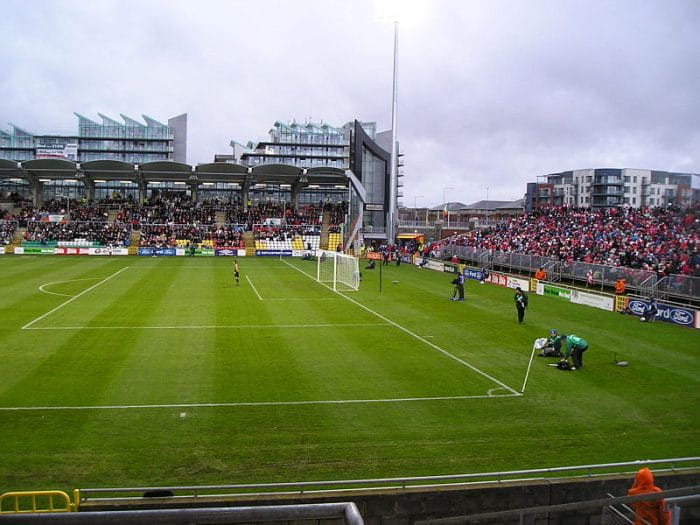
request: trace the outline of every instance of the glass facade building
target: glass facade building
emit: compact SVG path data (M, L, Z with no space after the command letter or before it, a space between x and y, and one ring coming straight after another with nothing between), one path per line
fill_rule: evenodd
M249 142L247 151L243 151L240 156L240 163L247 166L255 166L263 164L285 164L303 168L324 167L347 169L349 138L346 132L342 129L325 124L317 124L313 123L299 124L295 122L288 124L277 121L269 131L270 140L256 143Z
M285 123L277 120L269 131L269 140L255 143L249 141L246 146L231 140L232 154L217 154L213 161L239 163L245 166L254 167L266 164L283 164L305 169L325 167L349 171L362 188L359 192L353 183L344 187L319 185L315 187L308 186L299 194L299 203L310 202L348 200L350 209L350 216L359 218L357 225L365 235L380 238L386 234L387 216L390 206L390 183L391 149L390 132L378 133L376 123L356 120L337 127L322 123ZM403 164L399 162L397 177L397 196L401 198L402 174L400 168Z
M85 162L95 160L117 160L136 164L153 161L172 160L186 163L186 130L187 118L186 114L170 119L167 126L143 114L144 124L122 114L123 122L118 122L100 113L100 123L76 113L78 120L78 133L73 135L43 134L34 134L14 125L10 131L0 130L0 158L9 160L20 161L45 158L65 159L77 162Z

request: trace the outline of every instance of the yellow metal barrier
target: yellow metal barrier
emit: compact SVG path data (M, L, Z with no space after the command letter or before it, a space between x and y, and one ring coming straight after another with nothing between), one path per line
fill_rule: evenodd
M539 283L539 280L534 278L530 278L529 288L530 288L529 292L536 292L537 288L537 284Z
M62 491L23 491L3 493L0 497L0 514L21 513L56 512L75 512L78 510L79 498L79 489L74 489L74 500L72 503L69 495ZM37 503L37 499L46 500L47 506L38 507ZM12 502L11 509L6 509L4 503L7 499ZM22 509L20 502L31 504L25 505Z
M615 311L619 312L624 311L625 311L629 303L629 299L627 296L621 295L616 295L615 298Z

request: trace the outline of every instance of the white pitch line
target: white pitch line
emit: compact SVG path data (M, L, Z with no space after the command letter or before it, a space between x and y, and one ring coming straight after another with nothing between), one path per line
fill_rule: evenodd
M261 299L265 302L300 302L321 301L338 301L340 298L332 297L328 297L326 298L279 298Z
M363 327L388 326L388 323L350 323L332 324L293 324L271 325L188 325L166 326L70 326L48 327L41 327L25 328L28 330L124 330L147 329L157 330L194 329L294 329L317 328L330 328Z
M249 277L246 274L246 279L249 283L252 288L260 301L264 301L263 300L261 296L254 285L253 284Z
M406 328L391 320L350 297L343 294L322 283L320 283L328 289L344 298L370 313L383 320L402 331L417 339L437 351L463 365L494 382L510 392L514 395L518 396L523 395L487 373L482 371L473 365L441 348L435 344ZM283 260L284 263L310 278L316 280L313 276L291 264Z
M76 295L72 297L63 303L54 308L48 312L33 320L28 323L21 328L23 330L28 329L32 325L37 322L43 319L79 297L114 277L128 268L130 268L126 266L104 279Z
M476 399L492 399L519 396L521 394L515 393L514 394L492 395L443 396L429 397L369 399L329 400L289 401L235 402L223 403L199 403L165 404L115 405L73 406L0 407L0 412L21 411L95 410L126 409L198 408L221 407L293 406L308 405L329 405L362 404L395 403L429 401L446 401Z
M74 297L74 295L68 294L63 294L49 291L44 289L44 287L49 285L69 282L73 282L89 280L97 280L100 278L84 278L80 279L65 280L45 283L38 287L39 290L45 293L50 294L69 297Z

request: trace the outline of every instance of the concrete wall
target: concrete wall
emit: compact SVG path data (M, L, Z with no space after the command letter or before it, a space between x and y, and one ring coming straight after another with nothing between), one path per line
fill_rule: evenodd
M168 498L142 499L135 504L84 506L80 510L116 510L175 507L249 506L283 504L301 504L331 502L355 502L367 525L408 525L418 521L470 515L524 508L555 505L607 498L609 493L617 497L625 496L633 481L633 475L624 477L618 476L540 481L506 482L499 484L483 484L466 487L444 487L428 489L413 488L401 489L379 489L372 493L348 490L335 493L333 497L322 497L311 494L301 496L283 495L251 499L237 497L233 500L223 498L217 501L186 498L174 503ZM601 524L601 508L580 511L552 513L548 516L540 516L534 521L526 523L589 525ZM656 484L666 490L700 485L700 471L684 474L656 475ZM682 523L700 523L700 501L684 508ZM511 519L500 518L479 523L494 523L506 525L519 522L518 517Z

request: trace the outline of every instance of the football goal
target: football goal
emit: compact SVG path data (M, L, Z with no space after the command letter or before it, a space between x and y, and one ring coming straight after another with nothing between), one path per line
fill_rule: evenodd
M359 287L360 276L358 258L341 253L324 250L317 250L317 281L327 285L335 291L357 291Z

